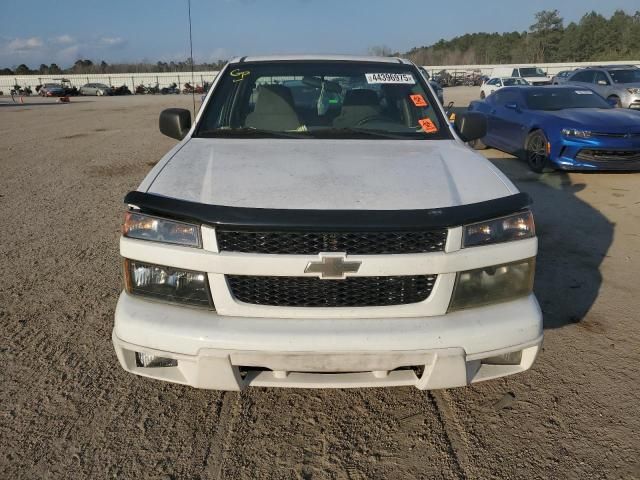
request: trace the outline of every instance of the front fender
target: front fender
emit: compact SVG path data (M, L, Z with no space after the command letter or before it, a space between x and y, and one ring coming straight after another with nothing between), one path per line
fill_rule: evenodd
M541 129L550 145L549 152L549 160L554 163L560 157L565 144L565 140L562 136L559 128L554 126L543 124L538 122L534 122L529 125L525 140L526 143L526 137L532 132Z

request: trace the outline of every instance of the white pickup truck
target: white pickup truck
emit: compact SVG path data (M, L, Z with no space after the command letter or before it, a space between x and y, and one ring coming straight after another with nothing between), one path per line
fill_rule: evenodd
M527 67L497 67L492 70L492 77L502 77L521 78L525 80L528 84L536 86L551 85L552 81L551 77L544 72L541 68L533 66L529 66Z
M160 114L160 131L180 141L151 171L137 189L124 197L127 208L120 245L126 285L118 301L112 338L121 366L131 373L201 388L239 390L252 386L285 387L363 387L412 385L420 389L450 388L525 371L533 364L543 339L541 310L532 291L537 245L529 197L519 191L498 169L463 143L484 136L487 121L478 113L459 114L454 125L449 123L432 90L416 66L404 59L332 56L287 56L235 58L220 72L193 123L188 110L170 108Z

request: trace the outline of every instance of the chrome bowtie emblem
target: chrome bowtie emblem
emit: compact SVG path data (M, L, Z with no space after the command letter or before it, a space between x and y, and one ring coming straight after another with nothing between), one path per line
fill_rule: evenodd
M308 263L304 272L318 274L320 279L345 279L348 273L355 273L360 269L361 262L357 261L346 261L347 253L319 253L320 261L313 261Z

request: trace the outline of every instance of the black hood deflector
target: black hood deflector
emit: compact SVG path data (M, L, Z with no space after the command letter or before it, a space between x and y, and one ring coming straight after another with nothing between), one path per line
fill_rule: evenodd
M136 191L131 191L125 197L124 202L138 209L143 213L232 229L284 231L412 231L459 226L499 217L527 209L532 203L528 194L521 193L481 202L456 206L432 209L398 210L313 210L291 209L268 209L211 205L177 199L160 195Z

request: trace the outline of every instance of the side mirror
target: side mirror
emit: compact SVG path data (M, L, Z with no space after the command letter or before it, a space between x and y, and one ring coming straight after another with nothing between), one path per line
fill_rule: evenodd
M169 137L181 140L185 137L191 126L191 114L189 110L178 108L170 108L162 111L159 118L159 126L160 132Z
M517 103L506 103L505 106L505 108L510 109L517 111L520 111L520 109Z
M456 116L454 124L457 131L462 140L465 142L482 138L487 134L487 121L485 115L479 112L465 112Z

